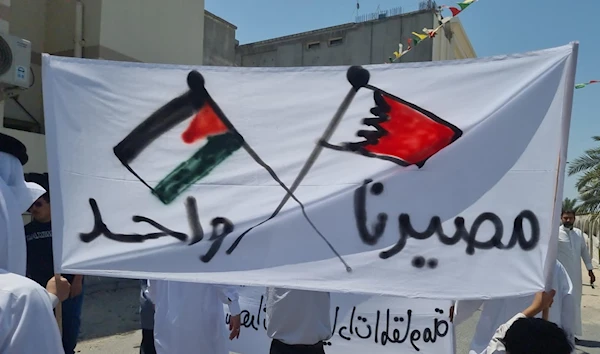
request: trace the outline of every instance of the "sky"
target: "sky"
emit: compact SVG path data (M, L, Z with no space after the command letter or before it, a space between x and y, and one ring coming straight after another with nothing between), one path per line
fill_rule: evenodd
M600 11L600 0L559 1L555 0L479 0L459 16L478 57L525 52L559 46L575 41L580 43L576 76L576 83L600 79L600 33L596 25ZM236 35L241 44L352 22L356 14L356 0L205 0L205 8L237 26ZM600 113L596 112L600 98L600 83L575 91L569 142L568 162L579 156L587 149L597 146L591 139L592 135L600 135ZM400 7L407 13L418 9L419 0L360 0L359 14L363 14ZM576 176L566 178L564 197L575 198L578 194L575 188ZM452 2L438 1L438 5L456 5Z

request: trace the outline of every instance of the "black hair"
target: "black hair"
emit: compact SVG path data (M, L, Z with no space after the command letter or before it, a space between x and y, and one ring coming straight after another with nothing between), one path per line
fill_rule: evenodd
M507 332L503 340L507 353L512 354L570 354L574 348L569 340L565 331L554 323L538 318L523 318L514 322Z
M31 182L36 183L41 186L46 190L46 193L41 196L46 202L50 203L50 195L49 184L48 173L25 173L24 178L27 182Z
M575 211L568 209L563 209L561 215L562 216L566 214L569 214L575 216Z

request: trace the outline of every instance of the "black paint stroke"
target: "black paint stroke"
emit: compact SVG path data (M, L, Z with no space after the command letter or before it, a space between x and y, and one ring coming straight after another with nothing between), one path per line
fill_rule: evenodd
M523 210L514 221L513 228L513 232L509 243L505 246L502 247L506 249L511 249L518 242L520 248L526 251L533 250L537 245L539 241L540 227L539 222L536 215L532 211L528 210ZM526 218L529 223L532 231L532 237L528 240L524 233L523 228L523 222Z
M140 243L152 239L157 239L166 236L170 236L182 241L186 241L188 237L185 233L176 232L169 229L146 217L140 216L133 216L132 218L133 222L138 223L142 222L147 223L159 230L161 232L142 235L143 234L115 234L110 231L105 223L103 222L101 214L95 199L90 198L89 201L94 217L94 226L92 231L88 233L80 233L80 238L83 242L88 243L103 235L109 239L120 242L131 243Z
M240 314L240 318L241 326L244 326L246 328L252 328L256 331L258 331L261 324L261 312L266 313L266 305L264 301L264 295L261 295L260 302L256 314L252 314L247 310L243 310ZM231 316L230 314L225 314L225 321L228 326L229 325ZM263 329L266 330L267 328L266 323L266 319L263 319L262 324ZM265 304L265 306L262 305Z
M367 85L371 74L365 69L359 66L351 66L347 72L347 79L352 86L341 104L329 123L320 140L329 140L336 129L359 89ZM241 234L227 252L229 254L234 250L241 241L243 237L255 228L267 222L277 216L290 198L295 198L293 193L304 179L318 158L323 148L318 143L309 156L287 193L273 212L268 218L249 228ZM336 252L337 257L345 264L347 272L351 272L351 267L345 263L342 257ZM321 236L334 252L333 246L321 235Z
M432 217L425 231L416 231L411 223L409 214L403 213L398 216L399 238L397 243L389 249L380 253L380 258L385 259L392 257L403 250L408 239L426 240L436 234L440 242L445 245L454 245L462 240L467 243L466 254L473 255L476 249L487 250L495 248L503 250L512 248L518 244L521 249L527 251L534 249L538 244L540 237L540 225L537 217L531 210L524 210L514 219L512 233L508 244L504 245L502 241L504 233L504 226L500 218L496 214L489 212L484 212L477 217L468 231L465 225L465 219L459 216L454 219L455 230L453 235L447 235L442 226L441 218L437 216ZM387 214L381 212L372 227L373 231L369 231L366 209L366 193L367 186L373 180L365 180L363 184L354 191L354 210L358 233L363 243L372 246L376 244L383 235L387 222ZM479 229L486 221L494 227L494 233L488 241L481 241L477 239ZM371 193L375 195L381 194L385 187L380 183L376 183L371 186ZM418 256L413 259L413 266L421 268L427 263L422 256ZM531 235L528 239L525 234L523 223L526 219L529 223L531 230ZM433 258L427 261L428 268L437 268L438 263L437 259Z
M409 166L413 164L399 158L394 156L384 155L370 152L365 148L379 144L380 139L390 133L380 125L390 119L389 114L391 108L383 98L384 95L422 114L428 118L452 130L453 134L452 140L445 146L449 146L462 136L462 130L431 112L371 85L366 85L365 88L373 90L375 106L369 111L377 118L364 118L362 122L365 126L376 129L374 130L359 130L356 135L365 139L358 142L350 142L339 145L332 144L323 139L319 141L320 146L334 150L356 153L364 156L392 162L401 166ZM437 153L437 152L423 160L413 163L420 168L423 167L427 160Z
M348 323L344 324L340 323L340 307L336 305L331 334L347 341L356 340L373 340L373 342L380 345L410 343L417 352L421 350L417 343L420 339L423 343L435 343L438 339L446 337L448 335L450 327L448 322L434 317L432 328L427 327L422 330L411 328L413 311L409 308L406 313L406 318L402 316L391 317L390 309L386 309L382 317L382 310L377 310L374 323L370 322L369 318L364 315L356 316L357 307L353 305ZM259 332L262 323L263 330L267 330L266 318L261 319L261 314L266 312L266 304L264 295L261 295L260 302L255 314L247 310L240 311L240 325ZM395 324L402 323L406 325L406 329L401 333L400 329L391 327ZM225 323L228 325L231 321L231 314L225 314ZM436 308L435 312L440 315L444 314L443 310ZM327 346L333 345L329 340L322 343Z
M152 114L140 124L120 142L113 149L114 153L119 160L125 165L132 163L139 154L153 142L166 132L193 116L206 103L206 98L202 93L201 89L194 85L196 79L190 74L188 77L188 85L190 90L172 100L160 108Z
M209 240L213 242L210 248L205 255L199 258L204 262L209 262L215 255L221 246L224 238L234 230L234 226L232 222L225 218L221 217L217 217L211 221L211 225L213 229L212 234ZM219 226L223 227L222 228L221 232L218 232Z
M432 269L434 269L436 268L438 264L438 260L436 258L432 258L428 260L427 261L427 266Z
M132 220L137 223L144 221L162 232L152 233L143 235L139 234L115 234L111 232L103 221L100 210L95 199L91 198L89 201L94 217L94 227L92 231L88 233L80 233L80 239L87 244L102 235L114 241L128 243L139 243L146 240L155 239L166 236L172 236L183 242L190 240L189 246L195 244L202 240L204 235L197 209L195 200L192 196L186 199L186 207L188 214L188 220L193 233L191 238L186 234L170 230L151 219L143 216L133 216ZM234 230L234 226L232 222L226 218L222 217L217 217L211 220L212 234L208 241L213 242L206 254L199 258L204 262L210 262L219 250L225 238Z
M386 312L386 328L381 334L381 344L385 346L388 342L395 343L404 343L409 336L410 326L412 318L412 310L409 309L407 312L407 318L408 318L406 326L406 330L404 336L400 340L400 331L395 328L390 332L390 313L388 309ZM390 338L390 334L393 336Z
M199 214L195 198L190 196L186 200L185 206L186 208L187 216L191 232L191 239L189 245L195 244L199 242L203 239L204 235L203 229L200 221Z
M372 179L368 179L363 182L361 187L357 188L354 194L354 205L355 219L360 238L366 245L375 245L384 234L387 222L388 216L386 213L379 213L377 216L377 221L372 225L373 232L369 231L367 223L366 196L366 188L367 184L371 183ZM372 194L377 195L383 193L383 185L375 183L371 189ZM382 187L375 187L376 185Z
M366 324L366 327L368 331L368 334L364 335L362 335L360 334L358 326L355 326L354 328L354 332L355 330L357 336L362 339L366 339L370 338L372 334L372 330L370 325L365 323L369 320L366 317L362 316L358 316L357 319L360 322L358 323L362 322Z
M464 227L464 219L460 217L455 218L456 231L452 237L445 236L440 218L436 216L431 219L428 228L423 232L419 232L414 229L410 222L410 218L408 214L400 214L399 221L400 237L398 242L390 249L380 253L380 258L385 259L389 258L399 253L404 247L408 238L423 240L427 239L437 233L438 239L442 244L451 245L463 240L467 243L466 252L469 255L474 255L475 249L488 250L493 248L502 249L511 249L518 241L520 248L526 251L533 249L539 241L540 233L538 218L531 211L525 210L519 214L515 220L515 225L508 245L502 245L503 227L502 222L498 216L492 213L483 213L477 217L469 231ZM494 236L485 242L477 240L477 233L481 225L486 221L491 222L495 229ZM525 235L522 224L523 219L527 219L530 222L532 234L528 240Z
M429 268L434 269L438 266L438 262L437 258L431 258L427 260L422 256L415 256L412 261L412 265L416 268L423 268L426 264Z
M396 316L392 318L390 314L390 308L384 311L385 317L379 309L376 313L374 324L369 322L369 319L363 315L356 316L356 307L353 307L348 324L344 324L338 328L340 308L339 306L335 308L335 313L333 323L332 336L336 334L342 339L349 341L353 339L351 336L355 334L358 339L372 339L374 343L384 346L388 344L401 344L406 342L411 344L416 351L420 351L418 344L419 339L425 343L434 343L440 338L445 337L448 333L450 328L447 321L434 318L433 328L425 328L421 331L418 329L411 329L412 317L412 310L407 310L406 318L402 316ZM402 332L397 328L391 328L393 323L405 323L406 329ZM442 315L443 311L439 309L435 309L436 313ZM324 345L332 345L331 341L325 341ZM364 326L364 330L360 326Z

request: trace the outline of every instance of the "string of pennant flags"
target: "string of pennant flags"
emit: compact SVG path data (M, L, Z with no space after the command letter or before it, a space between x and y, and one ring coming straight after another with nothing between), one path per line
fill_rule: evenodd
M590 80L589 82L581 83L575 85L575 89L581 89L593 84L600 83L600 80Z
M389 56L389 62L386 62L386 64L395 62L423 41L429 38L434 38L443 26L461 13L467 8L479 0L465 0L456 4L459 6L440 5L436 13L438 20L438 26L433 29L423 28L422 33L412 32L413 38L409 38L407 41L407 46L406 50L401 42L397 51L393 52L393 56ZM593 84L600 83L600 80L589 80L591 81L576 84L574 89L581 89ZM448 9L452 16L447 17L443 17L442 12L443 9Z
M412 32L413 38L409 38L407 41L407 46L406 50L401 42L399 45L398 51L394 51L393 56L389 56L389 62L385 63L394 63L420 43L429 38L434 38L442 27L452 19L460 14L467 8L479 0L465 0L454 6L442 5L438 7L436 14L438 18L438 26L433 29L423 28L422 33ZM447 9L451 12L452 16L447 17L443 17L442 12L443 9Z

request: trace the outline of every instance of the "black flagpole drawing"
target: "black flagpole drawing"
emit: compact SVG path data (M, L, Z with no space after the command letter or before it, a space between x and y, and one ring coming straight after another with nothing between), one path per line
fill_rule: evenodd
M366 86L370 78L369 72L365 69L359 66L351 66L347 72L347 79L352 86L343 101L334 115L319 141L328 141L331 137L360 88ZM324 147L319 143L317 143L289 190L275 210L269 218L250 228L240 235L233 244L227 251L228 254L234 250L245 235L253 229L261 225L275 217L289 200L291 198L295 198L293 194L314 164ZM346 265L348 273L352 269Z

